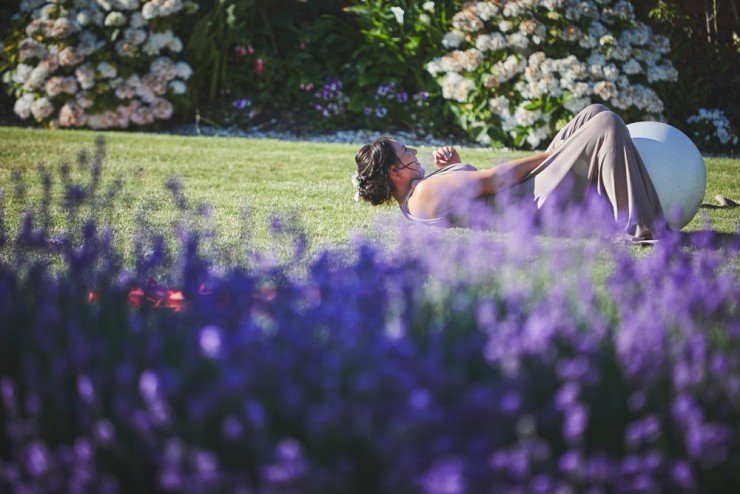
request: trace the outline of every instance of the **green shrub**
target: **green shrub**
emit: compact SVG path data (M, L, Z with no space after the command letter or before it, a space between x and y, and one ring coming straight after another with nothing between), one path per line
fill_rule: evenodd
M672 49L670 57L679 74L677 83L660 87L658 91L665 104L665 117L669 123L687 131L703 151L733 152L737 139L737 124L740 117L737 91L727 90L740 84L740 58L737 53L740 47L738 39L730 34L731 22L722 22L708 25L704 16L691 15L696 8L695 4L675 4L660 0L651 8L642 8L642 16L652 24L656 31L670 37ZM728 14L728 12L714 12L718 7L717 1L703 4L709 17ZM728 20L720 17L721 22Z
M314 83L337 71L348 60L346 45L339 37L346 30L340 27L340 1L314 2L292 2L288 9L282 2L258 2L254 0L218 0L202 4L203 14L193 27L188 48L196 73L202 74L197 88L203 102L229 109L236 124L240 123L238 115L253 115L262 109L306 107L313 98L303 90L307 83ZM245 112L244 99L250 100L252 112ZM237 111L230 110L233 105Z
M352 58L356 61L344 82L351 88L349 108L365 126L384 129L392 125L408 128L448 132L454 125L454 118L441 97L441 93L433 78L421 69L430 60L444 53L442 38L448 28L451 16L463 2L450 0L418 2L405 1L391 2L380 0L361 0L344 9L353 15L357 28Z
M385 1L324 2L320 4L297 2L289 9L276 5L264 5L254 0L222 0L201 5L202 14L193 27L188 49L195 72L204 75L196 79L201 102L206 104L221 123L242 124L255 120L260 113L309 121L312 128L320 130L351 126L385 129L399 128L447 132L455 127L454 115L449 111L433 78L423 70L424 63L442 53L441 39L448 26L450 14L460 5L460 1L390 3Z

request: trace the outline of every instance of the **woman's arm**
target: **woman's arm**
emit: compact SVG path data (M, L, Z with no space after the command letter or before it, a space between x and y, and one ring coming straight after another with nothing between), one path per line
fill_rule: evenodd
M463 171L430 177L420 182L408 202L411 213L420 218L432 218L437 217L476 198L493 194L519 183L533 170L543 163L552 153L543 152L528 157L506 162L487 170L479 171Z
M491 195L522 182L528 174L544 162L550 156L551 152L543 152L527 157L502 163L490 169L478 172L482 180L482 187L479 195Z

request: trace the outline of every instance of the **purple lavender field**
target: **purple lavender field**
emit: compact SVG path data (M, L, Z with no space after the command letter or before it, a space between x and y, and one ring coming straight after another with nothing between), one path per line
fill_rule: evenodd
M80 214L85 203L102 212L112 193L98 188L103 153L100 147L84 183L63 178L62 208L69 220L64 232L50 227L50 195L29 209L17 229L0 223L0 492L234 492L245 493L346 492L441 493L516 492L525 493L740 492L740 333L737 235L721 242L709 231L688 236L670 233L654 248L634 251L613 241L599 214L561 207L535 215L527 209L496 217L495 224L456 235L429 229L400 227L382 240L358 237L347 249L327 249L308 255L299 228L277 216L271 228L290 238L294 256L282 263L257 255L246 264L217 265L203 248L205 232L195 227L137 235L134 263L125 262L116 233L103 219Z

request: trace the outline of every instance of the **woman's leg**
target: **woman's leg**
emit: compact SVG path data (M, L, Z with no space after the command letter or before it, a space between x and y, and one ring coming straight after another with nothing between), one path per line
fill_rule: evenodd
M561 129L548 146L547 151L553 151L559 147L563 142L569 138L586 123L599 113L606 111L610 111L609 108L601 104L591 104L578 113L573 119Z
M629 132L621 118L602 105L593 105L582 112L561 131L564 139L552 141L553 154L534 172L534 194L538 207L542 206L547 197L569 178L574 178L577 184L586 185L596 190L599 196L605 197L610 201L616 222L629 234L649 239L663 227L662 219L663 213L656 192L642 160L631 139Z

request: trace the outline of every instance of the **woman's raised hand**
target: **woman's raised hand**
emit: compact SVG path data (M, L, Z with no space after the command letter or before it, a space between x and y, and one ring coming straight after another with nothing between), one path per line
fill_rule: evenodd
M450 146L444 146L437 149L434 153L435 166L442 168L451 165L461 163L461 160L457 151L454 147Z

